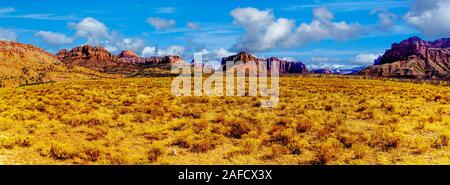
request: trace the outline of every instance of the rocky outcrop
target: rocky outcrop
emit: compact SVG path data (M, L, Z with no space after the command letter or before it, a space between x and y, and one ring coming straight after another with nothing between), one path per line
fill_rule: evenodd
M102 72L106 72L116 67L124 66L124 63L120 61L118 57L112 54L105 49L101 47L94 47L90 45L84 45L82 46L76 47L69 51L65 49L59 51L56 55L59 60L63 62L69 66L79 66L91 69Z
M22 85L41 83L53 81L62 81L83 79L100 78L104 77L108 78L117 76L104 75L100 73L87 69L79 67L70 67L60 61L53 55L40 48L31 45L14 42L0 41L0 87L12 87Z
M285 61L275 57L272 57L265 59L258 58L246 52L239 52L238 54L226 57L223 58L221 63L222 65L223 70L224 69L227 61L230 61L234 63L240 61L245 65L246 64L251 61L255 62L257 64L260 62L267 62L267 69L270 70L273 68L273 65L278 65L280 74L293 73L308 73L308 69L307 69L306 65L301 62L293 62Z
M140 58L137 54L132 51L128 50L125 50L121 52L118 56L120 58L133 58L137 59Z
M150 65L167 64L171 65L178 62L184 62L182 58L178 56L171 55L165 56L154 56L146 58L142 58L133 52L128 50L124 50L126 51L123 51L118 55L117 56L121 62L125 63L141 65Z
M117 56L112 54L104 48L100 47L95 47L88 45L76 47L69 51L65 49L59 51L56 55L59 60L70 66L79 66L95 70L101 72L113 73L128 74L137 72L142 70L150 65L154 67L160 65L169 66L177 62L183 62L182 58L178 56L158 56L146 58L142 58L133 52L128 50L123 51L119 54Z
M179 62L184 63L184 60L179 56L171 55L167 55L169 56L155 56L147 58L141 58L141 64L147 65L156 64L167 64L171 65Z
M308 73L308 71L306 65L301 62L290 62L282 60L276 57L271 57L265 60L268 62L268 70L269 70L273 67L270 65L275 64L277 64L279 68L280 72L280 73L284 74L285 73Z
M448 38L440 39L430 42L425 41L417 37L413 37L398 43L393 43L391 49L386 51L384 55L375 60L374 65L366 68L361 71L360 74L373 76L394 77L419 78L436 79L450 79L450 39Z

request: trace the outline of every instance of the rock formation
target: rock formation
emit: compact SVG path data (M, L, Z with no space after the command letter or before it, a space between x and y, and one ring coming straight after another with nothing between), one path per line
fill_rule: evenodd
M384 55L375 60L374 65L366 68L361 71L360 74L365 75L389 77L425 78L428 79L450 79L450 38L446 38L440 39L430 42L425 41L417 37L413 37L398 43L394 43L391 48L384 53Z
M16 42L0 41L0 87L10 87L54 81L62 81L84 79L107 77L118 77L114 75L107 75L83 68L79 67L70 67L60 61L53 55L40 48L28 44L24 44Z
M227 61L236 62L240 61L244 63L244 65L249 62L252 61L256 63L257 64L260 62L267 62L267 69L271 71L273 63L278 65L280 74L293 73L308 73L308 69L307 69L306 65L301 62L291 62L285 61L275 57L271 57L267 59L264 59L258 58L246 52L239 52L238 54L226 57L223 58L221 63L223 67L224 68Z
M65 49L59 51L56 55L59 60L63 62L69 66L79 66L91 69L102 72L106 72L115 67L123 66L125 63L121 62L117 56L113 55L105 49L101 47L94 47L90 45L84 45L82 46L76 47L69 51Z

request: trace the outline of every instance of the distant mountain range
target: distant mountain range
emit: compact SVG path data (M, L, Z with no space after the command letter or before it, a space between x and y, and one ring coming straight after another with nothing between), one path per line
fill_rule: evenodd
M351 74L355 74L359 73L362 69L366 68L366 66L360 66L362 67L346 68L329 68L325 67L325 68L312 69L311 72L311 73L318 74L343 74L347 75Z
M0 87L55 81L100 78L111 78L122 77L170 75L171 66L176 63L185 63L181 56L156 56L144 58L139 56L131 51L123 51L117 55L113 55L104 48L87 45L76 47L70 50L62 49L54 55L32 45L6 41L0 41ZM228 61L236 62L241 61L245 64L251 61L257 62L268 61L267 69L273 69L271 62L279 66L280 74L306 74L310 73L331 74L355 74L373 76L408 78L437 79L450 79L450 37L428 42L416 37L412 37L398 43L394 43L384 54L374 61L374 65L347 69L332 69L326 68L309 70L304 63L287 61L274 57L263 59L246 52L242 52L223 58L221 64L223 65Z
M127 75L139 72L146 68L150 66L155 65L159 67L170 67L173 63L180 62L184 62L182 58L178 56L166 56L160 57L156 56L147 58L141 58L136 54L131 51L123 51L117 56L112 54L104 48L100 47L95 47L88 45L82 45L84 46L75 47L69 51L65 49L61 50L57 52L56 57L62 62L70 66L79 66L87 68L101 72L112 73L127 74Z
M368 67L360 71L359 74L373 76L393 77L410 78L433 79L450 79L450 38L444 38L429 42L423 40L418 37L412 37L399 43L392 44L391 49L389 49L380 57L374 61L374 65Z

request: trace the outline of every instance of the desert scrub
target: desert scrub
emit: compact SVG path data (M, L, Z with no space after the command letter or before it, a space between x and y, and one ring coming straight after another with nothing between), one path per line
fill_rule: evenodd
M49 156L57 160L62 160L71 159L77 155L78 155L78 151L72 146L64 143L52 143L50 147L49 154Z
M379 80L361 79L351 76L341 78L324 76L318 77L311 76L297 77L280 77L280 102L275 108L263 108L258 106L265 97L176 97L171 94L171 78L141 78L92 80L35 85L16 88L0 88L0 150L6 150L12 155L7 157L16 163L39 164L241 164L398 164L422 163L446 164L448 160L442 154L449 150L450 134L450 87Z

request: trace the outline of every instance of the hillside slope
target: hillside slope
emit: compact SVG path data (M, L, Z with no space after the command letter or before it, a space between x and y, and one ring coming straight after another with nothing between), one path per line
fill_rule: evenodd
M87 69L79 67L69 67L61 62L53 55L40 48L28 44L24 44L16 42L0 41L0 87L7 87L16 86L39 83L55 81L73 80L82 79L101 78L105 77L109 78L114 77L120 77L117 75L108 75L100 73Z
M391 48L384 53L385 54L375 61L373 66L370 66L360 72L360 74L373 76L394 77L420 78L431 79L450 79L450 38L445 38L434 41L428 42L417 37L413 37L398 43L394 43Z

